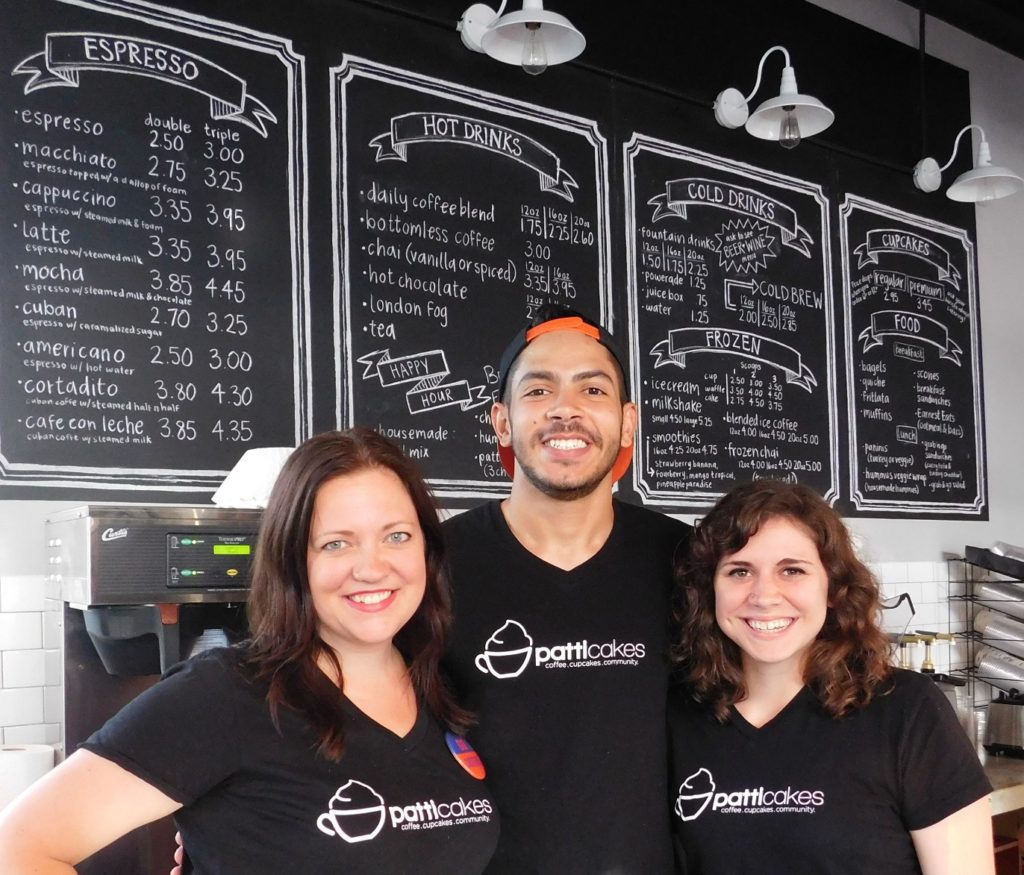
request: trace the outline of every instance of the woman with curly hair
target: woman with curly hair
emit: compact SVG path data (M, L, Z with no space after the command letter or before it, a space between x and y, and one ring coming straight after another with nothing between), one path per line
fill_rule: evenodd
M686 875L773 875L780 872L909 875L983 875L994 872L987 779L948 702L928 677L890 667L888 640L878 625L879 594L875 579L856 555L841 517L807 486L768 481L739 484L719 501L696 529L688 556L677 569L679 638L674 653L682 681L673 691L669 709L675 844Z

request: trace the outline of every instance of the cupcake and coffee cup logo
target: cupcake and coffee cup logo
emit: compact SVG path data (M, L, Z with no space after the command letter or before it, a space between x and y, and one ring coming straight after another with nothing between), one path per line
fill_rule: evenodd
M701 815L710 803L716 787L714 780L710 772L705 768L701 768L688 777L680 786L674 809L676 814L684 821L692 821Z
M477 655L475 663L479 671L497 678L510 678L519 676L529 664L533 649L533 640L524 627L516 621L509 619L488 638L483 652Z
M386 813L384 800L372 787L357 780L349 780L346 784L339 788L329 802L329 810L318 817L317 826L325 835L337 835L351 844L371 840L377 836L383 827Z
M616 639L594 642L587 639L566 641L548 646L538 645L520 622L508 618L486 641L483 649L475 658L475 665L480 672L499 679L515 678L520 676L532 661L535 666L550 669L573 669L620 666L636 667L646 655L646 644L642 642L629 642Z

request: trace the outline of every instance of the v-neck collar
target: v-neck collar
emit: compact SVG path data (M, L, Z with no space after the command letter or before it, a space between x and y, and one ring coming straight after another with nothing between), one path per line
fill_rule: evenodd
M792 715L803 710L808 699L815 699L813 691L805 684L777 714L760 727L756 727L747 720L734 705L730 706L730 721L738 731L747 736L763 738L773 734L788 723Z
M343 694L342 699L343 708L347 715L356 723L361 725L367 730L406 751L413 750L421 740L429 725L429 717L424 707L418 705L416 720L408 732L403 736L399 735L370 717Z
M613 522L610 532L601 547L585 561L570 569L564 569L546 561L530 551L515 535L504 516L500 500L491 503L489 507L493 522L501 541L508 549L521 555L527 563L533 564L548 574L560 574L569 577L585 572L591 567L602 562L605 555L620 536L621 520L617 502L612 500Z

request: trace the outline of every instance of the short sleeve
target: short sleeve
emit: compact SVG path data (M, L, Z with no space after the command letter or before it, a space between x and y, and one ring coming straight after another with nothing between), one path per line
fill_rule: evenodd
M113 762L140 778L183 805L187 805L227 778L237 769L239 707L245 703L241 688L244 682L224 649L208 652L172 668L157 684L140 694L80 746Z
M917 682L909 686L906 705L908 716L900 742L901 808L907 830L918 830L932 825L990 793L992 789L979 760L977 752L961 726L950 703L932 681L914 677Z

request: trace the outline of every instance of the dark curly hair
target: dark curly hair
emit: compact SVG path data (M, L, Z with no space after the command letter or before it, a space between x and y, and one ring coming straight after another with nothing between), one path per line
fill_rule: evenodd
M727 721L730 707L747 696L739 647L720 630L716 621L714 584L716 569L724 558L740 550L765 522L782 516L802 525L813 539L828 577L828 607L824 624L806 656L803 681L814 691L825 710L836 719L867 704L892 675L889 640L878 626L879 592L875 578L857 556L841 516L808 486L765 480L737 485L721 499L695 529L687 556L676 563L675 616L680 634L672 653L680 679L689 685L695 698L709 706L720 721Z
M289 456L278 477L261 520L254 561L248 611L252 637L244 646L245 659L255 676L270 683L267 699L275 724L282 705L298 711L309 721L319 741L317 751L332 761L340 759L344 749L344 715L339 688L317 665L321 655L333 665L338 678L344 676L336 654L320 637L307 574L307 550L316 496L321 486L335 478L368 469L390 470L402 481L415 508L425 544L427 578L424 598L415 613L396 635L393 642L406 661L418 702L454 731L461 732L470 724L470 715L457 705L441 673L440 664L452 618L449 587L441 530L435 503L418 469L396 445L368 428L320 433L303 443Z

